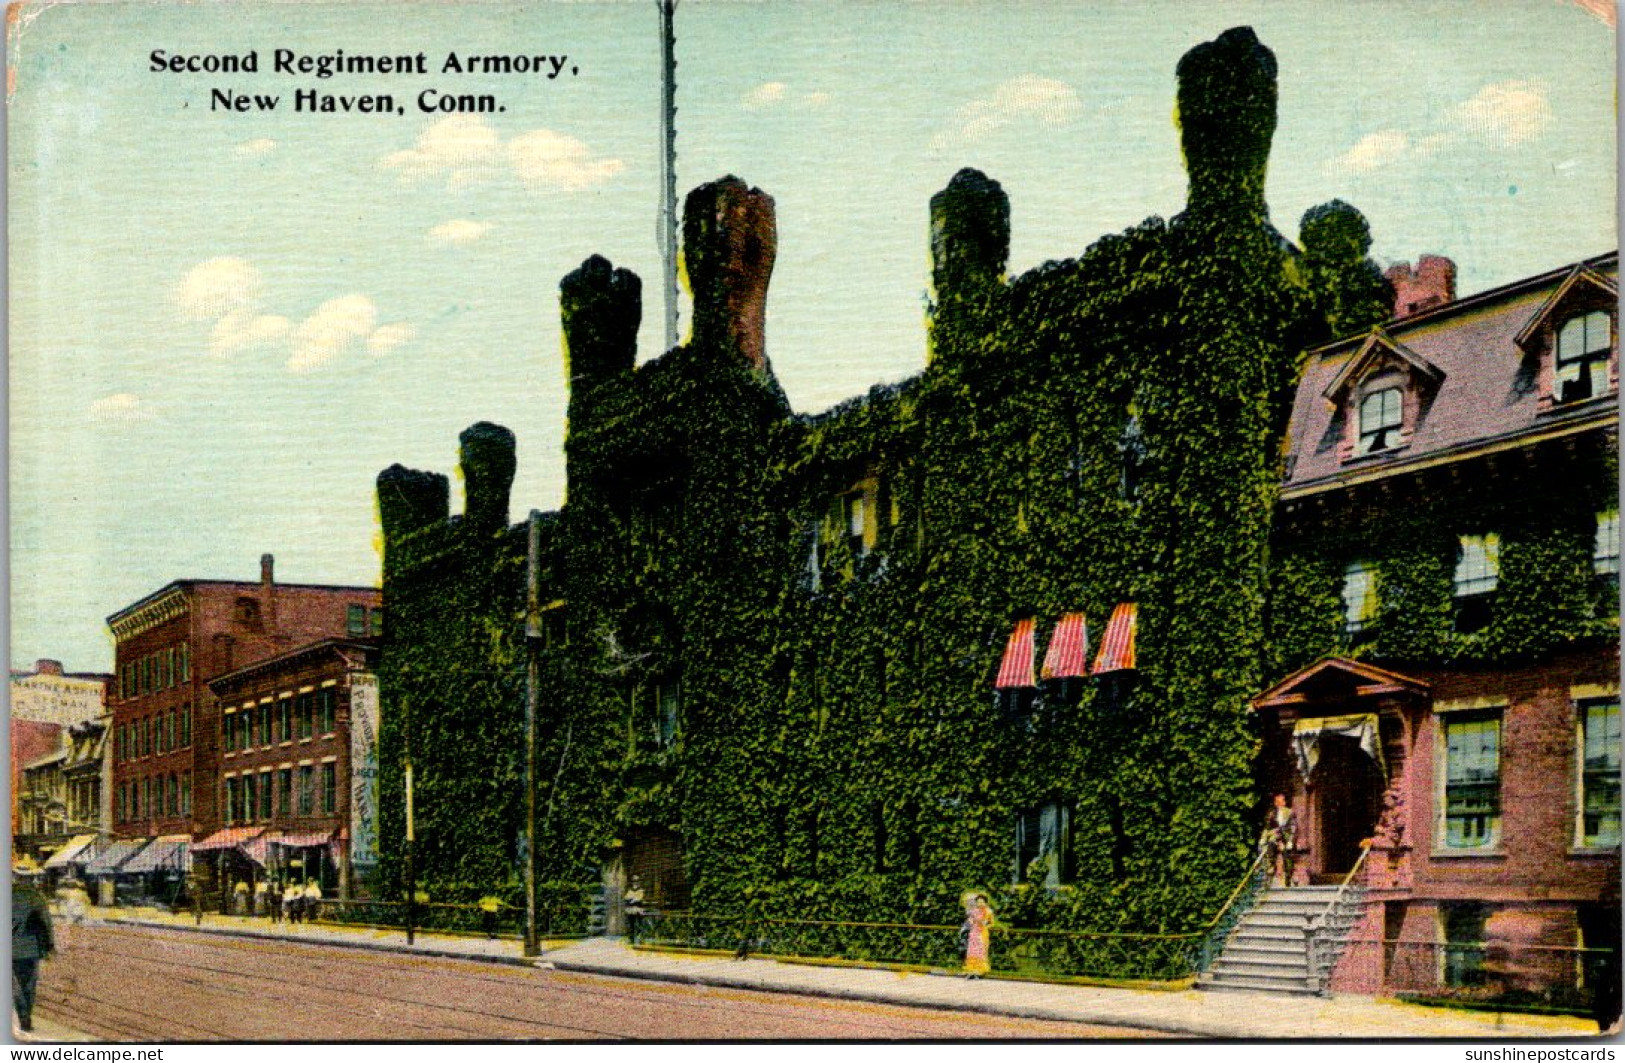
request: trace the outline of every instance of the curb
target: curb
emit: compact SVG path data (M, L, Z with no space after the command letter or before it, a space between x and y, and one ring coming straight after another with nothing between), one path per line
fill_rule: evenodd
M334 939L310 939L246 929L149 922L121 917L99 920L104 924L130 926L178 931L184 933L245 938L260 940L410 955L430 956L440 958L457 959L520 967L534 967L534 959L464 952L441 948L399 945L382 942Z

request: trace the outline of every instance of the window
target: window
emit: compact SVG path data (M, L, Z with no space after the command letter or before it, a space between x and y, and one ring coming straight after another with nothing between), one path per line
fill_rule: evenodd
M352 637L364 637L367 632L366 606L358 604L350 604L347 608L347 634Z
M178 650L180 679L183 683L190 680L190 657L189 644L182 644Z
M1554 377L1556 397L1559 403L1583 401L1606 393L1608 389L1608 366L1612 344L1612 322L1609 314L1603 311L1594 311L1569 318L1558 330L1555 344Z
M272 704L267 701L259 704L256 709L259 720L259 740L262 745L268 746L273 743L272 730Z
M1582 732L1580 845L1590 848L1619 846L1621 838L1621 754L1619 701L1615 698L1582 701L1579 706L1580 723Z
M1357 636L1367 632L1376 617L1378 604L1377 583L1377 573L1375 567L1363 561L1353 561L1345 569L1342 593L1345 633L1351 636Z
M190 772L182 774L180 785L180 815L189 816L192 810L192 782Z
M298 814L307 816L313 813L313 792L315 781L314 767L310 765L304 765L299 768L298 797Z
M277 719L278 723L277 732L277 741L289 741L293 738L292 719L292 696L284 696L278 700Z
M320 689L316 694L317 734L329 734L335 732L336 720L335 705L336 699L334 687Z
M1462 988L1481 986L1485 979L1485 929L1489 912L1484 905L1473 903L1447 903L1440 908L1444 942L1443 973L1446 986Z
M1617 508L1598 513L1593 558L1593 568L1598 575L1614 577L1616 581L1619 573L1619 513Z
M254 598L245 596L237 598L235 605L234 618L240 624L252 627L258 625L260 616L259 609L259 602Z
M1403 393L1400 387L1387 387L1363 396L1359 411L1359 441L1356 453L1360 455L1374 453L1390 449L1398 443L1403 420Z
M1120 461L1119 490L1122 501L1132 502L1138 499L1149 453L1137 415L1131 413L1119 436L1118 446Z
M192 711L190 705L182 708L180 719L181 733L181 744L183 748L191 747Z
M292 768L283 768L277 772L277 811L279 815L286 816L291 815L292 801Z
M678 680L670 679L659 684L657 688L657 721L658 739L662 747L669 747L675 740L678 730L680 703L680 685Z
M1015 882L1029 882L1053 888L1075 877L1072 865L1070 808L1062 804L1052 802L1018 812L1016 824L1017 863Z
M240 811L240 799L239 780L233 776L225 781L225 822L229 825L237 821Z
M1457 563L1454 575L1454 589L1456 600L1455 628L1459 633L1467 634L1480 630L1490 622L1490 597L1498 586L1499 566L1499 535L1494 533L1461 537Z
M297 695L296 715L298 730L298 736L302 739L307 739L313 737L314 717L314 702L313 695L307 692Z
M865 532L868 516L866 495L860 491L843 496L843 523L847 544L855 557L863 557L867 551Z
M171 674L170 669L172 661L169 651L165 650L160 652L157 656L158 689L167 689L170 685Z
M1445 818L1444 847L1448 849L1486 849L1495 847L1499 840L1501 822L1499 744L1501 719L1497 715L1444 719L1445 745Z
M322 764L322 811L327 814L335 814L337 805L337 786L336 763L332 762Z
M370 634L374 637L381 637L384 632L384 611L381 607L372 609L370 613Z

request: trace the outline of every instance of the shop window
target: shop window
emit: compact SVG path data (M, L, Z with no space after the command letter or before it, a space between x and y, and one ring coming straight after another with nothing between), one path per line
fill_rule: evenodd
M1489 912L1484 905L1473 903L1447 903L1440 909L1444 942L1443 951L1443 980L1447 986L1455 988L1471 988L1483 985L1485 980L1486 928Z
M1403 390L1393 385L1367 394L1361 399L1359 411L1359 438L1356 452L1359 456L1392 449L1399 442L1403 421Z
M1442 718L1445 741L1444 848L1452 850L1493 849L1499 842L1501 823L1500 788L1500 757L1501 717L1497 714Z
M1066 805L1052 802L1023 810L1016 816L1016 882L1037 884L1052 888L1073 880L1071 834L1071 811Z
M1469 634L1485 628L1491 620L1491 600L1499 580L1499 535L1494 533L1461 537L1457 562L1454 574L1455 628L1459 633Z
M1568 318L1557 330L1554 353L1554 390L1559 404L1584 401L1607 393L1609 363L1612 345L1612 318L1605 311L1593 311Z
M1600 848L1618 846L1621 839L1621 742L1618 698L1584 700L1578 705L1581 736L1579 844L1583 847Z

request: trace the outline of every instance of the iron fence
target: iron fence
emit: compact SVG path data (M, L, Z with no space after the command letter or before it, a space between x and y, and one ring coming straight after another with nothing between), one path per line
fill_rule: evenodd
M891 923L800 920L704 915L682 911L640 914L629 928L634 945L721 950L743 957L751 954L883 964L938 970L957 970L963 962L964 946L959 926ZM1032 930L994 926L989 939L993 974L1040 978L1089 978L1144 981L1177 981L1192 978L1206 933L1175 935L1127 934Z
M524 907L504 903L491 909L479 904L415 903L411 914L413 926L420 931L519 939L524 935L526 912ZM408 915L406 903L371 900L323 900L316 916L316 922L398 929L406 928ZM589 909L584 890L580 898L563 898L537 906L537 934L544 938L585 937L588 932Z
M1331 988L1400 997L1426 1003L1491 1009L1590 1015L1610 1002L1617 1012L1621 988L1619 955L1613 950L1530 944L1494 939L1480 944L1364 939L1348 941Z

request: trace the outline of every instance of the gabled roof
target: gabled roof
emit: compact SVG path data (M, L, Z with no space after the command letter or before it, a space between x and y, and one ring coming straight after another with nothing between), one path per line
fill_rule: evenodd
M1598 289L1612 301L1618 301L1618 290L1615 282L1597 272L1584 262L1575 265L1559 287L1551 295L1515 338L1515 342L1521 347L1527 348L1542 326L1567 300L1571 292L1581 286L1592 286Z
M1391 337L1380 326L1373 329L1357 353L1332 380L1321 393L1329 401L1338 402L1342 392L1364 376L1370 366L1388 356L1396 357L1421 379L1436 388L1445 378L1444 370Z
M1430 694L1430 687L1424 682L1361 661L1329 656L1293 674L1253 699L1251 703L1254 710L1304 705L1312 702L1396 694L1422 696Z
M1384 476L1419 464L1458 458L1551 436L1617 428L1618 407L1606 398L1550 409L1542 407L1535 368L1517 340L1545 309L1557 306L1561 289L1597 285L1610 292L1617 286L1617 254L1612 252L1385 324L1375 342L1371 333L1351 336L1308 352L1295 397L1288 437L1289 455L1283 497L1335 489L1350 480ZM1406 448L1346 461L1344 409L1325 400L1343 379L1357 379L1361 362L1381 351L1430 365L1443 374L1429 407L1408 435Z

